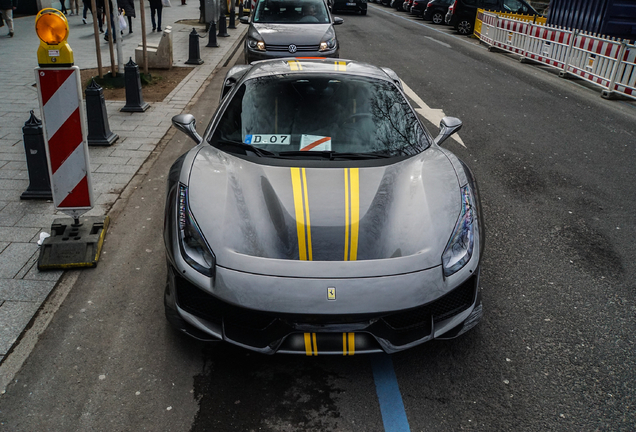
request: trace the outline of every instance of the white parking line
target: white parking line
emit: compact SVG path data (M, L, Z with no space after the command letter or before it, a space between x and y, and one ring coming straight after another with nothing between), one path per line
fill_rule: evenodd
M416 112L421 115L429 121L435 125L439 125L440 122L445 115L443 110L430 108L408 85L402 81L402 86L407 96L416 103L420 107L415 109ZM467 148L458 134L454 134L451 138L452 138L461 145L465 148Z
M441 41L429 36L426 36L424 37L439 44L444 46L448 48L452 48L452 46L451 45Z

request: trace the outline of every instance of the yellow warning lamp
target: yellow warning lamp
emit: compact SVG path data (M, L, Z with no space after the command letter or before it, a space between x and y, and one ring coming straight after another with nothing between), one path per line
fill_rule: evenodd
M41 10L36 17L35 22L35 30L41 42L37 52L38 62L41 67L62 67L73 66L74 63L73 52L67 41L69 30L68 22L65 15L57 9L49 8Z

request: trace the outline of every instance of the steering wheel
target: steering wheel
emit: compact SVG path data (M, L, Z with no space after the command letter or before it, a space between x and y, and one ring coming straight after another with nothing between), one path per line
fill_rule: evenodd
M298 21L301 22L313 22L317 23L320 22L317 17L310 15L306 15L308 16L304 16Z

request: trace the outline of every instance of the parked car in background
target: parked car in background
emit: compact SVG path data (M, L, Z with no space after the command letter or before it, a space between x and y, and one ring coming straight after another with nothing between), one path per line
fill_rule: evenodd
M428 2L428 0L413 0L410 11L410 13L419 17L422 17L424 11Z
M461 35L471 35L473 32L478 8L494 11L511 13L529 15L540 15L533 7L523 0L455 0L449 7L445 19L446 24L453 26Z
M407 12L410 13L413 0L406 0L403 2L402 9L402 10Z
M403 0L391 0L390 6L394 8L398 11L402 11Z
M424 20L431 21L435 24L444 24L445 18L449 6L455 1L453 0L432 0L427 3L422 15Z
M341 11L358 12L362 15L367 15L367 0L332 0L331 8L332 12Z
M250 24L244 46L244 54L246 63L261 60L293 56L314 57L339 57L339 46L333 26L345 22L340 18L332 16L324 0L258 0L253 14L249 17L240 18L241 23Z

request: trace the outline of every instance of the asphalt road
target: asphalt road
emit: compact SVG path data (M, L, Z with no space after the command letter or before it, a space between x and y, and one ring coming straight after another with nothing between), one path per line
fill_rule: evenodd
M487 241L481 279L485 316L478 328L453 341L437 341L391 356L410 431L503 430L528 431L563 430L633 431L636 427L635 269L635 219L629 201L636 196L634 181L636 154L636 104L600 99L599 91L562 79L540 67L521 64L510 56L488 52L484 47L440 27L426 26L390 9L371 5L368 16L340 14L346 23L336 29L342 45L341 56L390 67L431 107L464 120L460 134L467 148L448 140L446 145L471 166L480 184L486 221ZM0 398L0 429L11 431L296 431L368 431L395 430L384 426L372 368L377 356L336 357L262 356L222 344L202 344L176 335L164 321L162 298L165 270L161 233L165 177L171 162L191 145L182 134L174 136L136 178L126 202L116 208L98 268L82 272L14 382ZM222 73L215 78L193 110L202 131L217 100Z

